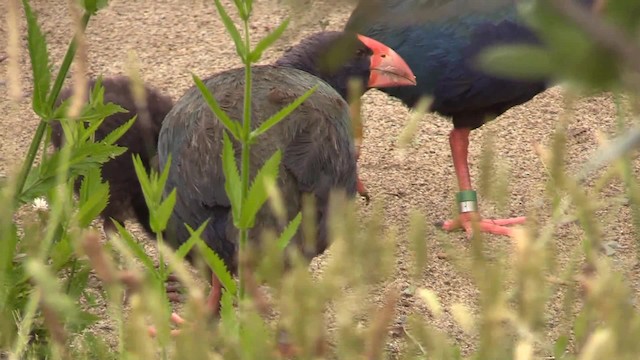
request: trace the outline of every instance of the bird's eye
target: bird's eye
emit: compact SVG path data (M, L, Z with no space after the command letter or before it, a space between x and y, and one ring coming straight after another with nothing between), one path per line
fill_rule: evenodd
M381 57L384 58L386 57L386 54L381 54Z

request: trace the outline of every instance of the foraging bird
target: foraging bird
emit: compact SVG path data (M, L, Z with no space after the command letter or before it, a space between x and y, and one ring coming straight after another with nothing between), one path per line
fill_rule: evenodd
M315 247L301 249L307 260L323 252L328 245L326 226L328 200L331 189L343 189L350 198L356 194L356 160L348 105L344 99L350 75L361 79L366 87L414 85L413 75L405 63L393 50L374 40L360 36L353 36L349 50L349 59L339 68L331 71L321 66L319 60L326 49L322 46L309 46L309 42L303 42L289 52L275 65L261 65L252 67L252 129L318 83L318 89L286 118L263 134L251 147L251 177L255 176L256 172L277 149L283 151L278 183L289 220L299 212L303 195L313 194L317 208L318 232ZM221 257L232 272L237 270L237 234L231 220L231 205L225 190L225 179L222 166L223 126L210 109L197 87L191 87L177 102L163 123L158 144L159 166L163 169L170 155L171 160L165 195L176 188L177 199L166 236L168 243L178 247L190 237L184 223L195 229L205 221L209 221L202 235L204 242ZM237 68L213 75L203 82L231 119L243 119L244 68ZM282 229L269 206L263 206L258 214L251 235L253 239L265 228ZM208 302L215 314L218 310L222 286L212 273L212 287ZM337 34L327 33L312 40L315 45L329 45L341 39ZM300 231L292 240L291 245L300 247L304 242Z
M410 69L405 64L401 65L406 69L400 73L396 69L388 73L384 68L384 64L374 62L381 62L384 57L372 57L370 66L365 68L365 63L344 63L344 57L349 55L348 49L344 55L344 50L352 47L357 38L347 36L341 31L323 31L309 35L296 45L289 48L274 64L278 66L293 67L319 77L327 82L341 95L343 99L348 100L348 78L353 77L364 79L369 78L368 83L363 81L360 85L363 91L375 87L379 88L391 86L400 86L415 85L415 78ZM369 38L360 36L358 39L364 46L359 47L357 51L361 52L360 56L373 53L372 49L381 48L385 57L399 57L394 52L388 51L386 46ZM359 177L357 177L357 192L365 198L368 204L370 198L368 192ZM355 127L356 147L356 161L360 155L360 142L362 135L362 127ZM393 64L403 62L402 58L385 61ZM309 57L311 50L320 56ZM371 70L371 76L368 75Z
M124 135L114 143L119 146L128 147L125 152L103 164L101 171L102 178L109 183L109 202L101 214L105 234L114 233L118 231L110 218L123 224L126 219L133 217L140 223L149 234L153 234L149 224L149 212L132 160L132 154L138 154L147 172L152 168L157 168L157 164L153 164L160 129L163 119L173 106L173 101L170 96L164 94L149 85L145 85L145 104L138 104L132 92L132 82L128 77L120 76L103 78L102 83L104 90L104 103L113 103L120 106L129 112L113 114L105 118L95 132L95 140L99 141L115 129L129 121L133 116L137 115L135 122ZM63 144L65 134L59 121L51 121L52 133L51 139L54 147L59 150ZM64 89L59 96L58 104L71 96L73 91L70 87ZM96 83L96 79L91 79L87 85L87 96ZM75 184L74 188L77 194L80 187L79 179Z
M497 117L512 107L526 102L549 87L549 81L526 81L503 78L485 73L476 66L477 55L489 47L497 45L516 44L542 45L541 41L533 31L524 24L518 14L515 0L472 1L464 0L427 1L413 0L369 0L360 2L352 13L345 27L345 31L357 32L385 43L403 57L416 75L417 85L413 87L388 87L380 90L399 99L408 107L414 107L422 96L430 96L433 100L429 110L452 119L453 127L449 137L452 156L460 192L456 196L461 211L458 219L445 221L442 228L449 231L462 227L470 234L472 218L478 219L476 193L473 189L467 161L470 131ZM505 225L524 223L524 216L510 219L479 220L480 231L496 234L509 235L512 230ZM579 0L590 4L593 0Z

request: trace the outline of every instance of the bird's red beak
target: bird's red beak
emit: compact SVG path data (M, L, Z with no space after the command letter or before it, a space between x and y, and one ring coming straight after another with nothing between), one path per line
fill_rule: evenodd
M371 49L373 53L371 57L370 68L370 75L368 83L368 88L396 87L397 86L416 86L416 79L412 71L401 56L389 47L374 39L358 34L358 39L366 46Z

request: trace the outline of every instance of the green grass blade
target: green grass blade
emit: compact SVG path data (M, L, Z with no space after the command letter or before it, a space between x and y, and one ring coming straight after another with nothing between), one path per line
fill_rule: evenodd
M114 224L124 242L127 246L130 249L137 259L141 261L147 270L157 276L158 272L151 257L147 255L145 250L140 243L137 242L129 232L129 231L125 229L123 225L116 221Z
M220 304L220 309L221 325L224 330L225 334L232 334L237 335L239 328L239 322L233 304L234 297L230 292L223 288Z
M172 157L170 153L166 161L165 166L161 173L160 174L158 181L159 186L164 187L167 181L169 174L169 170L171 166L172 161Z
M108 183L102 181L100 168L94 166L84 177L81 184L80 193L79 209L76 216L79 226L83 228L89 226L93 219L97 217L104 209L106 207L109 200L109 192L110 188Z
M265 163L261 169L257 173L253 183L249 190L246 198L244 201L239 225L241 229L245 229L253 227L257 213L264 204L268 198L268 193L265 184L265 179L270 178L275 180L277 178L282 155L280 150L277 150Z
M189 252L196 243L199 238L201 239L201 234L203 233L209 222L209 219L207 219L194 231L189 225L185 224L190 234L190 238L177 249L175 253L176 256L182 259L184 259Z
M301 223L302 218L302 214L300 211L289 223L286 228L282 232L277 240L278 248L283 250L287 247L291 240L298 230Z
M234 3L242 20L247 20L249 16L248 16L245 5L243 4L247 3L243 0L234 0Z
M175 187L171 192L154 210L150 212L150 224L151 228L155 233L159 233L165 230L169 219L171 215L177 199L177 193Z
M234 223L239 223L240 219L240 205L242 200L241 195L241 182L235 157L235 153L229 136L225 132L223 135L223 155L222 153L223 170L225 177L225 190L232 206Z
M232 134L235 139L240 139L240 132L239 127L237 122L230 119L228 115L222 110L217 102L211 93L204 84L201 79L194 74L192 74L193 80L203 96L210 108L222 123L227 130Z
M252 141L259 136L277 124L281 121L292 112L314 93L317 89L319 85L316 85L310 89L291 103L282 109L265 121L256 129L250 134L250 140Z
M231 295L236 295L237 290L236 284L226 266L223 260L211 249L206 244L200 237L200 241L197 242L197 245L209 267L210 267L226 290L230 292Z
M237 28L219 0L214 0L217 9L221 19L227 31L231 37L236 47L237 54L241 57L244 63L247 58L247 50L244 44L241 36ZM238 9L242 12L241 8Z
M264 51L280 38L288 26L289 22L289 18L287 18L274 30L262 39L259 42L251 53L251 62L258 62L261 58Z
M83 0L83 6L85 10L89 13L93 14L97 13L97 11L107 6L108 4L108 0Z
M133 161L135 170L137 177L142 189L145 200L148 206L155 205L154 196L153 197L154 190L148 175L140 157L138 154L132 154ZM167 170L170 166L166 166Z
M498 75L526 79L538 80L545 78L554 73L554 62L550 54L545 50L539 46L525 45L505 45L492 47L482 52L478 59L480 67L493 74Z
M23 0L23 4L27 23L27 36L29 51L32 67L34 88L33 89L33 109L40 117L47 117L50 111L47 105L47 97L51 83L51 73L49 56L45 37L40 28L37 19L30 6L28 0Z
M137 114L124 124L118 127L111 132L106 136L103 138L102 142L106 143L107 144L113 144L125 134L133 125L137 119Z

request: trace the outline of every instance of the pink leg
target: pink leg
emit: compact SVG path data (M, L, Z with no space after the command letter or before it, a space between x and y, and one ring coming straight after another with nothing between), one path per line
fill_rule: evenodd
M221 283L215 274L212 274L212 287L209 295L207 301L207 305L210 309L212 314L216 317L219 313L220 309L220 303L222 295L222 285Z
M450 231L462 228L470 235L472 231L472 221L479 221L479 231L494 234L512 236L512 229L505 226L510 225L521 224L526 221L526 217L518 217L506 219L481 219L480 215L476 212L467 212L459 215L457 219L448 220L443 223L443 230ZM450 144L455 171L460 191L468 190L472 190L471 181L468 164L468 157L469 135L471 130L468 128L454 128L450 134Z
M370 202L370 197L366 188L359 177L358 175L357 180L357 185L356 183L357 188L357 191L365 200L367 204Z

